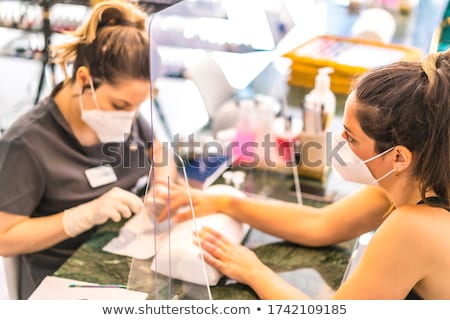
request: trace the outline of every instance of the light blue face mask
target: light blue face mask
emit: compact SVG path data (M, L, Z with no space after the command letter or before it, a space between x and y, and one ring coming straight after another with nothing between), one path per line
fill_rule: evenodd
M81 112L81 118L96 134L99 139L102 143L115 142L122 142L126 140L130 133L133 122L135 118L135 111L107 111L101 110L97 101L92 79L89 80L94 102L96 106L96 109L90 110L84 110L84 107L82 97L82 92L80 92L79 101Z
M371 173L366 164L371 161L383 156L394 149L394 146L366 160L361 160L352 150L349 145L341 136L336 134L337 135L333 135L333 148L340 148L337 152L338 157L334 157L331 159L333 168L339 173L344 180L369 185L378 185L378 182L384 179L396 171L393 169L381 177L377 179ZM339 143L343 146L338 147Z

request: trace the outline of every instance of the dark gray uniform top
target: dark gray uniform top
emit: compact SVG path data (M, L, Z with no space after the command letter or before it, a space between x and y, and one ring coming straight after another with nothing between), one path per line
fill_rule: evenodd
M149 123L139 115L133 126L131 136L123 143L113 143L99 144L87 147L80 144L54 101L53 96L63 86L59 85L50 96L44 100L36 107L16 121L0 139L0 211L24 216L35 217L49 216L98 197L115 186L130 190L136 183L138 179L148 173L150 165L147 150L151 145L151 133ZM26 299L45 276L51 274L84 242L95 232L94 228L76 237L68 239L42 251L20 256L20 299ZM85 175L87 169L106 164L112 165L118 180L113 183L95 188L91 188ZM131 141L138 146L138 150L129 147Z

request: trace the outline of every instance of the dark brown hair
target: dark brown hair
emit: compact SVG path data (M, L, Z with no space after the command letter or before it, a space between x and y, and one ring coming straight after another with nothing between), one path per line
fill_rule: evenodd
M356 84L355 92L359 105L356 115L362 129L370 137L375 140L375 147L377 152L381 152L393 146L402 145L408 148L413 154L413 175L421 182L420 189L422 199L426 202L425 191L433 190L442 199L448 202L441 205L448 208L450 173L450 69L450 50L429 57L433 58L433 68L423 68L421 62L400 62L375 69L361 77Z
M93 9L89 19L72 34L73 40L51 48L53 61L61 65L67 80L68 76L66 67L67 63L73 63L72 81L74 79L78 68L82 66L88 67L93 78L100 82L104 81L113 84L120 78L129 78L143 80L150 79L149 44L146 22L147 15L135 5L126 1L116 0L99 2Z

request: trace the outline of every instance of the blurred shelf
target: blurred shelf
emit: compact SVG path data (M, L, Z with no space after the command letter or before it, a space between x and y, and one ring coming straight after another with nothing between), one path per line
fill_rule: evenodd
M51 1L47 0L25 1L19 1L15 0L5 1L0 0L0 29L7 29L17 31L16 33L9 32L3 32L4 38L0 48L0 55L4 57L11 57L38 60L42 62L42 71L39 79L39 83L35 101L36 104L39 100L44 80L46 67L49 61L49 46L53 39L53 34L61 34L65 31L70 31L74 30L83 22L86 15L89 11L90 1Z

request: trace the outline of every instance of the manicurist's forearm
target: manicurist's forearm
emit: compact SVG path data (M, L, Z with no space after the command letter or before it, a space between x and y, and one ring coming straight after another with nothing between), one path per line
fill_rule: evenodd
M40 251L50 247L60 242L69 238L69 236L65 233L62 222L63 213L59 213L48 217L32 218L27 218L5 230L0 235L0 256L9 256Z

